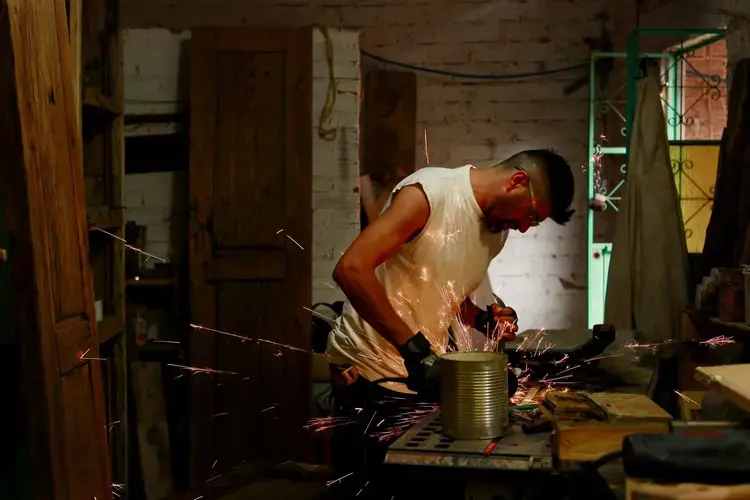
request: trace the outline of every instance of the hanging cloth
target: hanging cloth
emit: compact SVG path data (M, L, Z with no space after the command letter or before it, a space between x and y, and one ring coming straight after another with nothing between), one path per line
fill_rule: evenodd
M635 331L641 343L654 343L674 338L679 328L681 311L688 306L687 278L688 274L687 251L682 216L672 170L666 126L658 80L649 76L639 81L637 102L630 141L625 192L621 201L609 270L605 308L605 320L619 329Z
M736 66L728 99L728 109L727 126L723 132L711 217L707 228L703 254L705 264L704 275L712 268L727 267L736 267L750 258L750 193L750 123L750 59L741 59ZM746 245L746 234L749 241Z

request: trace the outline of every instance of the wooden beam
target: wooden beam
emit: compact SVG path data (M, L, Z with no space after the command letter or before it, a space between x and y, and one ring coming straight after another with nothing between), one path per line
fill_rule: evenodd
M81 100L82 78L82 67L81 63L82 57L82 31L81 27L82 17L82 4L83 0L67 0L68 6L68 29L71 59L71 65L74 82L74 101L77 112L78 125L80 131L81 123Z

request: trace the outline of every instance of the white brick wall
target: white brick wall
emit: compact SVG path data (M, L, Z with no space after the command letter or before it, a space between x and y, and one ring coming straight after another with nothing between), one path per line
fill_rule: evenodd
M286 0L275 5L258 0L122 0L123 21L128 28L162 27L180 31L195 25L306 25L313 23L361 31L363 50L406 63L457 72L486 73L514 73L551 69L587 62L589 51L582 38L600 35L601 23L594 18L607 7L607 0L446 0ZM470 161L481 166L527 148L552 147L568 158L578 178L577 217L564 229L549 223L525 235L512 235L506 250L491 268L493 284L497 291L519 311L521 328L583 326L586 320L585 203L585 175L578 166L585 164L588 102L585 88L572 96L564 97L562 87L585 72L572 73L525 80L497 81L453 79L436 75L418 73L418 141L426 128L432 163L456 166ZM316 252L324 252L329 261L316 272L316 280L327 279L328 269L342 246L316 244ZM353 227L357 220L351 206L346 216L338 215L329 223L337 227L343 218ZM337 242L354 235L346 228L338 228L341 234L331 238ZM387 67L363 57L363 69ZM316 200L330 202L326 194L316 192ZM422 151L418 151L418 164L423 164ZM334 208L325 211L334 218ZM332 182L333 189L344 189Z
M178 263L186 257L187 227L188 208L187 201L187 172L160 172L156 173L134 174L126 175L123 184L123 203L125 207L125 216L127 221L133 221L142 226L146 226L145 243L140 244L144 251L171 262ZM152 268L159 261L151 258L145 265Z
M332 286L331 274L337 259L359 232L359 200L357 191L359 166L358 151L359 91L360 84L359 61L359 33L336 30L330 31L334 47L334 67L338 88L334 112L328 126L337 129L336 139L330 142L318 136L318 120L324 104L329 81L324 36L316 29L313 40L313 246L313 300L332 302L344 296ZM173 32L163 29L132 29L124 32L125 97L127 114L168 114L187 110L189 83L187 44L190 38L190 31ZM187 190L186 176L182 173L166 173L126 175L125 189L126 218L147 226L146 251L160 256L173 255L180 243L170 238L173 218L186 216L179 207L172 204L172 194L179 189ZM128 125L127 135L175 132L179 128L173 124Z

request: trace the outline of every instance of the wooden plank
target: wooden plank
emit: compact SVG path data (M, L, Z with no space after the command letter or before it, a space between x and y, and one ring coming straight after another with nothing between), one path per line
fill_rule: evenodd
M416 75L412 72L382 71L369 71L365 79L363 130L363 172L369 174L377 181L383 183L396 178L398 168L408 173L413 172L415 167L417 132L416 127L417 89Z
M80 137L74 94L67 15L64 2L48 0L35 2L7 1L0 24L0 65L7 69L0 80L0 110L6 119L0 131L0 146L7 163L0 173L8 215L8 226L14 237L12 278L15 290L14 327L24 332L24 393L27 400L27 424L29 431L30 467L34 474L32 497L65 500L87 498L112 499L111 482L109 477L105 421L90 269L87 260L87 235L81 170ZM87 358L74 366L63 365L65 376L60 375L60 359L66 359L72 349L90 349Z
M626 500L747 500L750 496L750 484L725 486L691 483L663 484L632 478L626 478Z
M652 400L646 396L641 394L605 393L594 393L588 395L589 399L595 403L603 412L609 421L622 420L635 420L644 421L667 422L672 420L671 415L661 408Z
M136 422L141 468L146 496L146 500L166 500L173 494L172 465L169 441L169 434L162 385L161 366L156 363L131 362L132 385L136 412Z
M83 0L68 0L68 25L72 72L73 76L74 104L76 111L79 130L81 130L81 100L82 78L82 66L81 62L82 54L82 8Z
M661 434L670 432L670 424L665 422L647 422L629 421L601 423L592 424L588 422L558 421L555 425L554 448L555 455L560 461L577 462L585 462L595 460L607 454L621 449L624 436L632 434Z
M708 387L717 391L743 410L750 412L750 384L747 383L750 378L750 364L738 364L736 365L727 365L707 367L698 367L695 371L696 379Z

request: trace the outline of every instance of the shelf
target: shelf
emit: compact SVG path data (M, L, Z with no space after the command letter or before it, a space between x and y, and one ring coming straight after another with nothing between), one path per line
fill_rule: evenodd
M93 88L85 88L82 103L84 110L94 111L102 115L107 115L113 118L122 115L122 111L115 103L113 98L104 94L98 90Z
M93 231L99 229L104 230L119 229L123 224L123 210L120 208L115 209L104 206L89 206L87 209L87 216L88 230Z
M710 317L710 321L716 324L720 325L737 330L745 332L750 332L750 326L744 323L723 321L716 317Z
M167 287L175 285L175 280L172 278L139 278L135 279L128 279L125 284L129 287Z
M108 316L104 316L102 320L97 323L97 329L99 336L99 344L101 345L124 331L124 323L119 317L112 315Z

